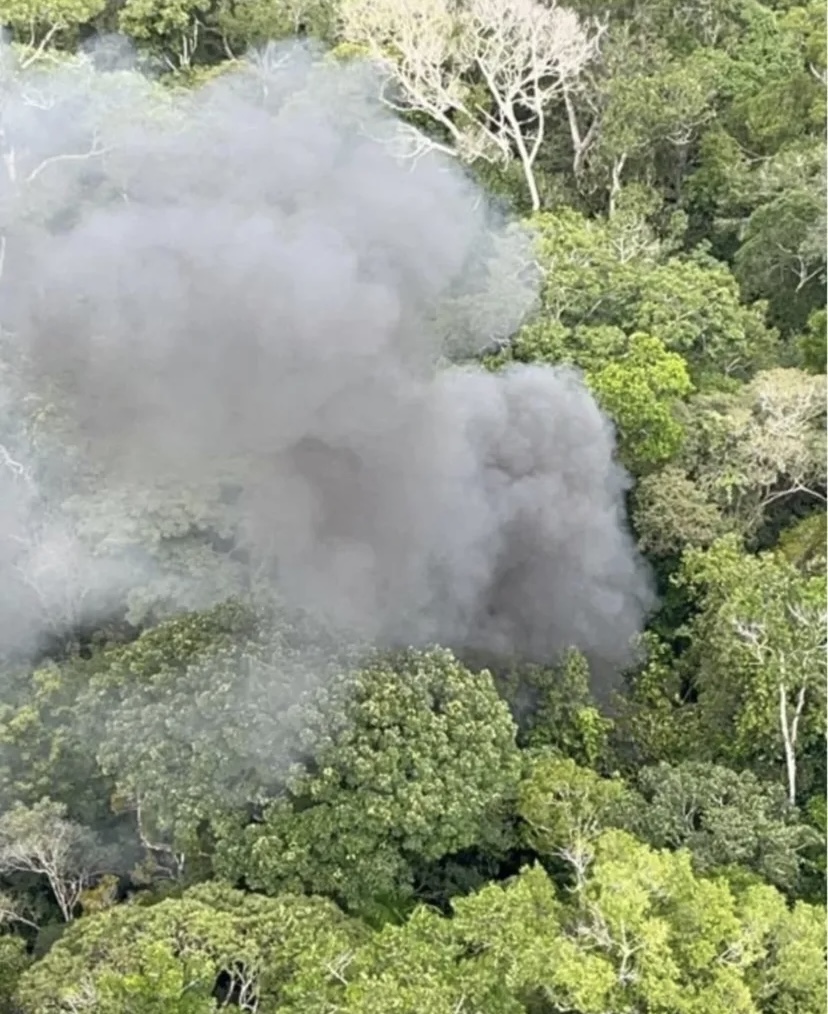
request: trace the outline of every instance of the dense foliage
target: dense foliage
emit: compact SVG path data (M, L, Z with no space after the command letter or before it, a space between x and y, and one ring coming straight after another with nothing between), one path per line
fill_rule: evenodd
M818 1014L825 1009L825 642L826 630L825 5L819 0L575 0L571 12L534 0L124 0L0 0L0 15L24 64L56 59L114 31L126 35L164 87L194 86L265 40L310 35L342 59L383 56L399 110L424 144L439 145L535 230L543 283L538 311L509 344L485 353L491 371L513 361L573 364L617 427L619 456L633 476L629 520L659 579L660 605L645 634L640 665L599 687L577 651L548 668L456 657L444 648L385 656L307 634L309 620L268 601L251 605L226 553L221 495L206 503L129 495L119 539L208 574L227 600L208 610L176 599L176 586L133 588L109 626L56 637L33 666L6 658L0 700L0 1011L19 1014L205 1014L225 1007L270 1014L601 1014ZM102 520L79 517L92 539ZM563 34L578 52L560 57Z

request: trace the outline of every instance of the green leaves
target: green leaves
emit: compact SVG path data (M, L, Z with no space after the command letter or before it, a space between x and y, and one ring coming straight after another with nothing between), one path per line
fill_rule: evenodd
M228 51L237 57L242 56L249 48L300 35L306 35L325 40L332 40L336 35L337 6L328 3L324 0L260 0L256 2L233 0L223 0L212 6L208 20L210 28L221 35L222 42Z
M530 761L528 771L519 788L517 810L524 823L523 839L542 856L562 858L571 865L577 878L582 878L592 858L594 842L607 827L624 825L633 804L633 798L621 780L602 778L588 768L580 768L571 760L540 753Z
M94 21L106 8L105 0L1 0L0 5L0 23L11 28L16 42L23 46L23 65L34 61L51 45L60 42L76 42L78 28Z
M261 822L248 825L241 841L226 837L219 842L216 865L229 876L244 875L248 882L272 892L287 888L332 894L357 907L377 894L404 892L410 889L411 861L432 859L498 838L498 810L515 786L518 767L515 729L505 705L498 699L489 673L472 674L444 650L405 653L389 665L378 660L366 669L337 677L320 693L318 712L310 712L304 736L312 759L290 773L287 796L275 799L264 808Z
M20 937L5 935L0 937L0 1009L13 1010L12 1004L20 977L30 963L30 958L26 951L26 944Z
M720 374L745 378L758 366L764 365L773 350L774 334L765 326L763 305L745 306L741 301L737 283L726 267L708 257L695 256L686 258L673 258L657 266L642 278L638 305L635 312L635 326L660 338L668 350L682 354L687 360L695 380L701 382L708 374Z
M251 592L235 498L247 462L226 462L214 484L100 487L100 477L81 470L78 442L56 393L30 398L14 334L2 344L14 397L1 426L11 459L31 445L31 476L56 502L48 521L79 545L79 565L66 603L43 599L43 625L55 631L54 661L7 669L0 706L0 1003L23 1014L210 1014L229 1007L267 1014L824 1014L824 909L802 900L824 894L825 844L825 18L823 1L695 0L615 3L598 51L577 70L577 83L556 71L530 80L523 98L494 91L507 77L484 79L498 24L527 40L519 4L471 5L502 18L490 31L465 32L467 11L437 3L350 3L350 41L335 49L335 58L371 54L394 59L408 127L435 128L429 137L499 185L514 208L545 208L516 224L518 244L477 252L479 272L493 278L491 300L472 287L434 310L444 353L460 361L478 353L484 332L502 351L486 360L493 369L510 360L568 365L580 371L617 433L618 456L634 477L629 495L639 546L655 560L665 605L641 641L647 651L610 718L590 695L590 669L577 652L547 665L495 660L496 680L441 648L382 656L270 604L248 608L235 600ZM56 59L81 38L118 27L154 70L170 70L177 85L203 80L253 45L302 34L342 44L342 11L322 0L131 0L105 11L101 0L0 1L20 63ZM66 152L16 148L10 123L3 152L32 214L63 229L84 203L124 199L119 189L95 180L100 159L124 136L112 95L129 94L133 115L177 119L167 92L132 73L93 75L86 57L73 60L65 95L42 74L25 107L46 117L92 93L83 129L89 153L73 162L40 161ZM543 275L537 316L513 336L515 286L527 291ZM112 604L116 619L80 637L81 620ZM100 596L87 582L86 560L114 576ZM535 229L537 265L525 263L523 227ZM577 4L578 18L605 17L600 3ZM423 64L405 64L405 44L437 76L423 83ZM100 842L115 839L121 846L116 863ZM544 6L544 24L569 14Z
M771 995L784 996L797 963L809 964L800 994L807 1004L814 1001L809 984L819 963L811 929L789 955L780 946L799 923L811 927L820 913L806 906L788 917L782 897L766 886L735 893L725 881L704 881L693 874L687 853L654 852L622 831L608 831L596 838L594 859L578 891L559 892L542 867L527 868L505 884L491 884L473 896L454 901L451 920L419 909L403 927L387 927L358 949L346 971L340 997L340 1010L366 1014L388 1009L413 1014L424 1009L449 1012L456 1009L514 1014L527 1010L572 1009L594 1014L607 1010L643 1009L684 1014L736 1011L757 1014Z
M823 501L825 484L825 378L793 369L775 369L758 373L750 383L730 393L699 394L677 413L687 438L674 464L641 480L635 493L635 520L643 548L665 555L687 545L705 549L717 536L731 531L754 539L789 505L817 506Z
M732 889L725 880L707 881L693 875L687 853L654 852L621 831L608 831L596 838L594 859L578 892L560 892L541 866L527 867L511 879L454 902L451 918L419 907L405 924L370 933L321 899L284 896L273 899L242 894L217 882L152 906L124 906L76 923L21 979L16 1002L25 1014L55 1014L84 999L106 1014L126 1009L144 1014L210 1012L234 997L238 1004L270 1014L319 1014L334 1010L347 1014L420 1014L425 1010L448 1014L464 1009L484 1014L523 1014L526 1010L575 1009L589 1014L640 1007L662 1014L690 1014L790 1010L800 1014L818 1014L824 951L820 909L800 903L790 910L775 889L761 885Z
M694 589L700 610L687 629L691 647L684 661L692 673L698 694L698 711L712 752L735 762L761 764L760 769L771 770L778 764L785 772L784 779L791 803L796 799L799 759L824 736L825 578L804 576L785 560L771 552L752 557L740 551L734 539L724 539L705 552L688 551L680 580ZM728 672L727 682L720 678L721 672Z
M639 771L636 784L645 800L631 826L637 835L656 847L688 848L692 854L695 869L702 873L729 866L738 866L754 870L766 880L784 890L795 890L799 885L805 847L818 842L818 835L797 819L797 813L788 805L782 785L761 783L751 771L736 772L717 765L689 762L675 766L663 763Z
M327 968L342 962L363 933L325 900L284 897L274 900L251 897L216 883L153 906L121 906L77 923L21 980L19 997L23 1010L47 1014L65 1011L68 1003L84 1001L105 1014L119 1014L126 1009L137 1014L208 1014L233 996L242 1007L260 1002L262 1010L302 1010L291 1003L298 994L311 1008L315 995L324 993Z
M826 191L824 145L821 140L792 146L777 155L763 167L758 184L759 202L746 221L741 234L742 242L734 258L735 272L749 298L770 298L774 314L790 333L804 328L810 313L824 304L826 261L825 241L826 227Z
M649 343L658 340L666 351L682 358L694 384L716 373L745 377L766 361L774 346L774 334L764 325L762 305L746 306L741 302L738 284L726 266L705 255L675 256L668 243L660 243L646 217L646 211L632 199L607 221L589 220L568 209L538 216L533 220L538 233L538 249L545 275L539 318L516 336L511 355L522 361L568 362L594 373L606 368L620 356L629 355L645 364L651 350L642 348L639 333L647 334ZM663 352L661 370L674 375L668 386L689 394L678 358L664 360Z
M97 669L89 685L87 698L90 711L102 712L104 734L97 754L100 765L115 779L121 808L135 812L141 836L155 845L184 854L196 868L210 857L202 836L210 821L264 802L287 775L290 760L302 747L298 732L306 717L302 705L327 672L331 656L318 641L315 651L303 646L309 643L289 618L265 610L259 615L229 603L210 612L170 621L125 648L94 661Z
M619 433L619 451L623 461L633 472L640 473L671 459L678 453L683 441L683 429L673 413L673 402L687 396L692 389L685 362L680 355L667 352L662 341L641 333L631 335L627 350L621 357L586 377L602 408L615 420Z
M702 487L691 479L681 468L670 465L640 478L634 493L633 518L641 549L657 557L667 557L680 554L685 547L706 548L730 527L721 510L708 497Z
M166 62L169 70L189 70L198 54L200 39L204 27L201 18L210 8L209 0L127 0L119 14L119 29L141 43L147 45Z

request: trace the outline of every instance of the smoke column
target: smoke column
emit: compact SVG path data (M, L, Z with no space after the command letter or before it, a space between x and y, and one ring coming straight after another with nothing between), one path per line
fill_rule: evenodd
M128 74L90 66L5 77L3 117L6 173L0 191L4 252L0 315L30 384L56 398L76 474L93 475L99 511L113 490L162 488L172 479L208 486L232 471L240 488L234 507L251 568L268 576L287 600L381 643L443 642L454 647L547 660L575 644L603 669L622 666L650 601L649 584L624 522L625 475L613 459L613 431L576 375L562 369L519 366L495 374L457 362L513 332L533 307L537 285L529 237L496 213L457 165L435 154L408 161L395 150L402 128L371 99L376 87L367 68L334 64L304 50L274 49L191 95L166 94ZM20 521L20 482L5 469L2 516L6 536ZM72 531L43 536L74 574L79 562L62 548ZM10 636L21 618L0 615L0 636Z

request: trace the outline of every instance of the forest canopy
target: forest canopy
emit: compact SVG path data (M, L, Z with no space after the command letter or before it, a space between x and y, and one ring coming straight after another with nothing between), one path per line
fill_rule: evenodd
M205 1014L229 1009L267 1014L824 1014L826 795L826 12L824 2L539 0L0 0L0 506L0 1014Z

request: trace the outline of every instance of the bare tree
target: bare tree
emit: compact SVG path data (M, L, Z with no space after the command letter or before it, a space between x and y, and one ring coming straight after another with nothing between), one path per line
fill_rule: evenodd
M527 0L469 0L461 5L450 0L344 0L342 8L343 34L347 41L363 46L387 71L383 100L397 111L425 114L441 129L447 141L433 143L442 150L470 161L477 158L507 162L515 158L519 160L534 211L542 206L534 167L548 129L548 104L571 91L579 74L597 53L604 26L584 23L574 12L556 5Z
M51 116L58 107L60 100L59 90L42 79L27 73L27 69L35 62L48 59L66 69L73 67L80 80L86 67L84 60L76 58L58 60L41 51L51 42L52 34L48 31L39 44L29 51L0 52L0 187L4 194L4 205L0 223L0 282L3 278L9 243L9 229L27 206L34 207L41 177L46 177L47 187L54 184L56 170L76 167L103 156L107 151L97 131L69 128L65 133L32 129L37 120ZM54 22L60 28L65 27L62 22ZM62 150L65 144L73 150Z
M71 922L81 894L103 871L103 852L94 834L85 827L66 819L66 806L44 799L30 808L18 803L0 816L0 874L27 873L45 876L65 922Z
M794 369L775 369L758 374L749 387L753 396L753 429L749 445L758 472L764 472L766 490L762 506L799 491L824 503L825 497L819 488L825 481L824 421L826 410L825 376L813 376ZM786 482L778 488L778 476L785 476Z
M770 505L794 496L825 504L826 465L825 434L825 377L808 374L793 368L776 368L758 373L742 390L705 415L705 423L717 435L703 461L696 467L695 482L711 502L720 503L729 514L739 517L746 531L755 531L762 522Z

